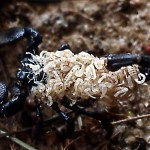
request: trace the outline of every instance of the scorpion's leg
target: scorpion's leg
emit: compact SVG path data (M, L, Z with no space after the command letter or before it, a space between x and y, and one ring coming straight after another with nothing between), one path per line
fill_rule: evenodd
M99 112L89 112L79 107L77 106L79 105L74 104L70 104L70 102L67 98L63 98L65 99L61 100L62 105L63 105L67 108L77 112L80 114L82 114L93 118L97 120L100 120L103 127L107 132L107 137L111 137L111 136L113 132L113 127L111 123L110 122L110 121L107 116L106 111L105 113Z
M30 52L34 54L37 54L38 50L37 52L37 46L42 42L42 38L41 37L37 31L30 27L24 27L26 28L20 27L14 27L16 28L11 28L6 31L2 32L0 35L0 46L2 46L16 41L20 40L24 38L27 38L28 40L28 44L26 45L28 45L25 52Z
M43 124L43 117L41 109L41 105L37 102L36 103L36 121L35 130L33 134L36 139L38 139L38 136L41 131Z
M65 44L67 43L63 44L58 48L58 51L62 51L66 49L71 49L69 44Z
M8 92L8 91L5 84L4 84L0 82L0 89L1 93L0 95L0 99L2 103L0 105L0 117L9 117L15 114L20 111L23 107L27 96L27 93L25 92L21 92L21 87L17 84L13 85L13 87L11 87L11 93L12 97L10 101L7 101L7 96L6 96Z
M74 126L74 121L68 116L63 112L62 112L58 106L58 103L57 102L53 102L52 106L51 106L55 112L56 111L67 123L67 130L68 136L69 136L73 134L75 125Z
M36 104L36 122L37 126L41 127L40 126L42 125L43 121L43 117L41 109L41 105L40 104Z

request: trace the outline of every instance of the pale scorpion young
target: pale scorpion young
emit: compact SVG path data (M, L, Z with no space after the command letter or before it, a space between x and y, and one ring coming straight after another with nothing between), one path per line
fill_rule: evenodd
M85 52L81 52L78 54L74 54L70 49L69 45L66 44L61 46L56 52L41 51L39 54L38 50L38 46L42 41L41 37L37 31L31 28L12 28L0 35L0 44L1 46L21 39L25 37L29 40L26 48L23 54L22 54L20 62L21 64L20 68L16 74L18 81L12 88L13 89L8 89L4 83L0 82L0 117L9 117L21 110L26 100L27 96L32 96L36 100L37 104L37 116L41 117L40 106L42 103L54 109L67 123L68 132L72 133L74 129L74 124L70 117L60 110L58 106L58 102L65 106L65 107L78 112L85 115L92 117L101 121L102 125L107 131L109 136L111 136L113 129L112 125L107 117L106 113L90 112L86 111L80 107L76 104L79 100L83 100L86 102L91 98L96 102L107 99L127 99L132 96L133 90L140 85L144 84L146 81L150 80L150 56L145 54L140 55L136 54L109 54L103 57L99 58ZM12 99L8 101L7 99L8 91L11 91L12 95ZM38 122L42 121L38 118Z

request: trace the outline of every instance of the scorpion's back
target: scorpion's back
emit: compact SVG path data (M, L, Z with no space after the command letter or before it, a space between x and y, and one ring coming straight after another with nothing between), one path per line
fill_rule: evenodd
M37 99L41 100L48 105L51 105L53 100L57 100L61 99L65 96L71 100L75 101L79 99L87 99L90 97L99 99L103 99L124 98L122 97L128 98L132 97L133 93L138 84L143 84L145 80L145 76L139 72L137 64L132 66L123 67L119 70L114 72L109 71L106 66L107 66L107 59L104 57L98 58L85 52L80 53L75 55L69 50L65 50L63 51L51 52L43 51L38 55L33 55L32 57L35 63L36 64L27 64L32 69L32 73L36 76L42 71L47 75L46 82L38 81L35 80L37 86L33 86L31 89L31 94L37 97Z

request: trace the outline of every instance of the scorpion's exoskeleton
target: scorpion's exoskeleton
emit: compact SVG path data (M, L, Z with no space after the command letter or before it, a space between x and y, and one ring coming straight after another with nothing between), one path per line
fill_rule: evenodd
M102 125L108 132L108 136L112 136L113 128L108 117L108 113L88 112L76 105L76 103L79 99L87 102L89 98L93 98L95 102L101 99L110 98L121 98L132 93L132 89L133 89L135 85L143 84L146 81L150 79L150 56L145 54L141 55L135 54L110 54L106 56L99 58L93 56L85 52L80 53L75 55L69 50L70 48L68 44L62 45L56 52L52 52L42 51L39 55L38 50L38 46L42 41L40 36L38 32L31 28L13 28L4 33L0 34L0 46L9 43L19 40L25 37L28 39L28 43L24 53L22 55L20 63L21 63L20 69L18 70L17 75L18 83L13 86L8 88L5 84L0 82L0 117L9 117L21 110L26 100L27 96L31 95L36 100L37 104L37 116L41 117L41 120L38 122L42 121L39 104L43 103L49 106L55 110L67 123L68 130L71 135L74 129L74 124L70 117L60 110L58 106L57 101L66 107L72 110L91 117L97 119L101 120ZM6 100L8 91L11 91L12 95L12 99L9 101Z

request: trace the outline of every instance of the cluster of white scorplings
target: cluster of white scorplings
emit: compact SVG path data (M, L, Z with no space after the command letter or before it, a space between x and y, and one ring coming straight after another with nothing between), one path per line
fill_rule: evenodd
M43 70L47 75L46 83L45 84L39 81L35 81L37 85L31 88L31 95L50 106L53 102L61 99L65 96L74 102L79 99L88 99L89 97L94 98L98 100L108 98L112 99L113 98L121 98L125 96L131 96L133 92L139 85L145 83L145 75L140 73L137 65L127 66L128 67L123 67L117 71L113 72L109 71L106 67L107 63L107 59L103 57L99 58L93 56L85 52L82 52L78 54L73 54L70 50L66 49L67 50L61 51L51 52L43 51L38 55L32 55L35 65L31 64L27 64L32 70L34 75L38 74Z

